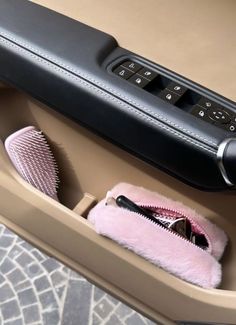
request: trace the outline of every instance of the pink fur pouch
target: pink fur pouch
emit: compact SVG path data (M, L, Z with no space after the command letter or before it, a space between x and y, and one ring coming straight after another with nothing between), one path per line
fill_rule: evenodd
M183 205L182 203L174 201L156 193L143 188L124 183L120 183L107 193L107 197L91 210L88 217L89 221L94 224L97 233L110 238L156 265L184 280L205 288L212 288L216 287L220 284L222 275L221 266L218 261L222 255L227 242L227 238L224 232L215 225L193 210ZM140 207L147 208L157 214L175 220L180 217L184 217L189 221L194 232L200 235L203 235L207 242L207 247L203 249L180 235L147 219L140 214L114 205L106 205L110 198L115 199L121 195L123 195Z

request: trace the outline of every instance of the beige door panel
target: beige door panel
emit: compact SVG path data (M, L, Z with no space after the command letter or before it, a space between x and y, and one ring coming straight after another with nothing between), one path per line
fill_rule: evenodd
M26 183L20 178L9 161L2 144L0 148L0 207L1 221L22 236L81 273L97 284L151 318L164 324L169 324L175 320L235 323L236 287L235 267L236 263L235 246L236 248L234 207L235 197L230 193L207 193L196 190L182 183L141 161L95 135L43 105L12 89L0 89L0 113L1 123L0 136L2 140L15 130L28 125L34 125L43 130L51 145L59 165L61 182L59 194L62 204L58 203L42 194ZM205 290L178 279L111 241L96 234L93 228L86 220L73 211L74 209L82 214L94 203L94 198L101 199L109 188L121 181L126 181L152 189L191 206L225 229L230 238L230 243L223 261L223 281L221 289Z
M236 101L235 83L236 58L236 0L127 0L69 0L65 1L51 0L32 0L37 3L71 17L114 36L121 46L135 53L162 65L226 97Z
M49 141L59 165L61 182L59 196L62 204L55 202L33 188L22 180L14 169L5 153L2 142L0 144L0 221L34 244L73 268L95 283L151 318L163 324L171 324L176 320L197 321L236 324L236 242L235 193L205 193L192 188L141 161L95 135L50 109L13 89L5 88L0 85L0 117L1 121L0 136L2 141L11 133L27 125L34 125L43 130ZM34 2L44 5L113 35L121 46L164 66L235 101L236 41L235 31L236 11L236 0L149 0L145 1L137 0L122 1L110 0L70 0L66 1L50 0L34 0ZM224 229L231 239L223 259L223 278L221 289L205 290L178 279L111 241L96 234L93 228L84 217L95 202L103 197L108 189L122 180L149 188L191 206Z

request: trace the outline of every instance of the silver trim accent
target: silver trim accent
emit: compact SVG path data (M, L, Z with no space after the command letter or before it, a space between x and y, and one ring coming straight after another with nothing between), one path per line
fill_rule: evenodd
M218 148L217 155L217 160L218 166L220 170L222 176L224 180L228 186L233 187L235 186L229 179L223 163L223 159L225 150L228 144L232 141L236 141L236 138L228 138L221 142Z

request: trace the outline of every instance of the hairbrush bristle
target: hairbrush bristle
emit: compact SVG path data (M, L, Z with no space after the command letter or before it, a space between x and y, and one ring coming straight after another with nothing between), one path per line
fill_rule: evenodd
M5 147L10 158L13 164L23 179L47 195L57 200L57 190L59 181L58 174L58 168L54 157L51 151L48 143L42 132L33 127L26 127L16 132L8 137L5 142Z

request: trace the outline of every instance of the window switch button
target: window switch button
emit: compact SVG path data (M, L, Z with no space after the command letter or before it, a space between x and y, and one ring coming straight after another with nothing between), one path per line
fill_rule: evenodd
M162 99L172 104L175 104L180 98L180 96L171 91L167 89L164 89L164 90L160 92L158 96Z
M134 74L133 72L121 66L117 67L113 72L115 74L124 79L127 79Z
M135 62L131 61L127 61L123 63L122 62L121 66L127 69L128 69L134 73L135 73L141 69L142 67L141 65Z
M211 100L210 100L206 98L202 97L197 104L198 105L206 109L214 108L218 105L216 103Z
M142 69L138 71L138 75L139 75L149 80L150 81L154 80L158 75L159 74L154 71L150 69L146 68L142 68Z
M171 83L167 85L167 88L172 91L181 96L187 91L187 88L183 86L182 85L177 83L173 81L172 83L171 81Z
M141 88L144 88L150 81L146 79L141 76L137 75L139 74L134 74L128 81L137 86Z

